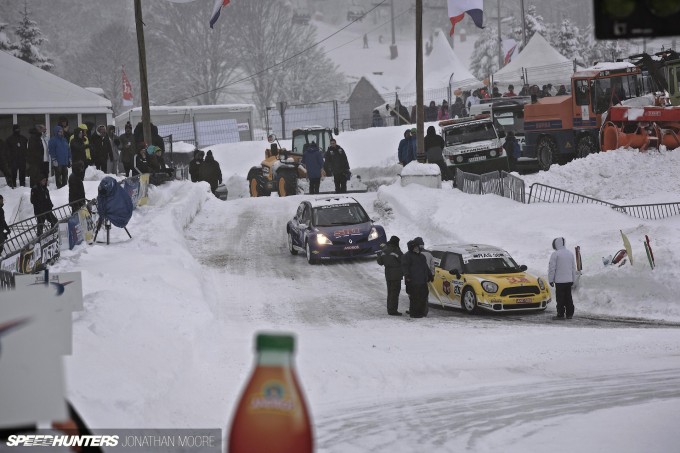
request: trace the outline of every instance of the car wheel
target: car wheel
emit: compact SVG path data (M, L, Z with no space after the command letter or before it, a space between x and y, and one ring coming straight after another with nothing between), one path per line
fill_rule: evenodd
M597 151L597 147L592 137L590 136L585 136L578 141L576 152L576 158L583 158L588 156L588 155Z
M316 264L316 259L314 259L310 248L310 247L308 240L305 244L306 257L309 264Z
M547 171L553 163L555 157L556 151L556 147L553 140L549 137L542 137L539 141L537 147L537 153L538 163L541 170Z
M462 305L464 309L468 314L472 314L476 312L477 308L477 300L476 296L474 292L471 288L467 288L464 292L462 298Z
M294 249L292 235L289 231L287 237L288 246L289 250L292 255L297 255L298 253L298 251Z
M258 182L256 178L251 178L249 186L250 196L253 197L257 197L259 196L258 187Z

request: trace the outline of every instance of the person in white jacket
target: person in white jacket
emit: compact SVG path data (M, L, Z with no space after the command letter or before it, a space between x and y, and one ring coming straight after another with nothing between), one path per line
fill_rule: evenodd
M572 287L576 277L576 272L575 259L573 253L565 247L565 239L561 237L553 239L552 247L555 251L551 255L549 263L548 277L550 285L556 287L556 294L557 314L556 319L566 319L572 319L574 312L574 306L572 296Z

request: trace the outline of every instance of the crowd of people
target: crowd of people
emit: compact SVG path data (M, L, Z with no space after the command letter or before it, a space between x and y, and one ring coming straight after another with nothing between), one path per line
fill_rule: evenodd
M428 106L423 106L424 123L464 117L468 116L472 105L479 104L493 98L524 96L530 97L534 103L541 98L569 94L565 85L554 86L550 83L541 86L525 84L517 94L514 84L508 84L503 92L497 82L490 88L486 86L478 89L462 91L457 89L454 93L456 97L450 105L445 98L438 106L434 100L430 101ZM397 99L393 107L386 103L385 114L381 114L379 108L372 111L371 127L381 127L391 125L402 125L415 124L417 119L417 108L414 104L410 110Z

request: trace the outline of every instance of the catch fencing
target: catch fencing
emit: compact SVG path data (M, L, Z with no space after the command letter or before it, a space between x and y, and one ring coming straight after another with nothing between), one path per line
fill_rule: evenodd
M266 130L277 135L281 139L291 139L293 129L303 128L311 126L320 126L330 128L339 128L343 118L349 118L349 104L340 102L335 100L313 103L292 105L288 105L284 102L280 103L276 106L266 108L265 123Z
M525 204L525 185L523 180L504 171L495 171L479 175L465 172L460 170L456 170L455 175L455 180L457 188L465 193L474 194L494 194L520 202Z

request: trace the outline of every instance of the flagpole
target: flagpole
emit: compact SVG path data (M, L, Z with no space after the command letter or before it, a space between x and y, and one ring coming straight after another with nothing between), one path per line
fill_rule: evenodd
M503 52L501 43L502 39L501 30L501 23L500 4L500 0L497 0L497 10L498 42L498 57L499 69L503 68Z
M525 15L524 0L520 0L521 12L522 35L522 47L523 49L526 45L526 24Z
M424 103L423 86L423 49L422 26L422 0L416 0L416 84L417 88L416 101L417 123L417 156L424 156L424 126L423 122L424 118L424 112L423 107Z
M142 15L141 0L134 0L135 19L138 47L138 51L140 78L142 117L144 139L145 145L150 145L152 139L151 126L148 89L146 60L144 35Z

